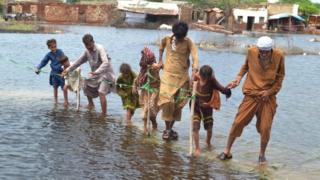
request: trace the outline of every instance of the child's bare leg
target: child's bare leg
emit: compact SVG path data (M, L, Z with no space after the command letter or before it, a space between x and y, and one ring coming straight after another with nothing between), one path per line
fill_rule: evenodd
M144 133L146 134L148 132L147 125L148 121L147 123L147 118L143 118L144 124Z
M64 106L68 106L69 105L68 98L68 87L66 84L63 88L64 102Z
M157 126L156 117L150 117L150 119L152 123L152 128L153 130L157 130Z
M102 114L106 115L107 113L107 101L105 95L99 93L100 102L101 106Z
M199 142L199 130L195 130L193 131L193 135L195 146L195 151L194 155L197 156L199 156L201 152Z
M58 101L58 87L54 87L54 98L56 104Z
M87 108L90 109L94 108L94 103L92 98L88 96L87 95L88 103Z
M211 143L212 133L212 129L208 129L207 132L207 134L206 143L208 147L211 147Z
M134 114L134 110L128 109L127 110L127 116L126 114L127 118L127 121L130 122L131 122L132 117Z

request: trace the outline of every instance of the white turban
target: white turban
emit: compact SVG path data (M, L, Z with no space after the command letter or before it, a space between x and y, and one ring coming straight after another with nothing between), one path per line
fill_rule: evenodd
M257 46L260 50L267 51L271 50L274 44L273 38L272 40L271 38L267 36L263 36L261 37L257 40Z

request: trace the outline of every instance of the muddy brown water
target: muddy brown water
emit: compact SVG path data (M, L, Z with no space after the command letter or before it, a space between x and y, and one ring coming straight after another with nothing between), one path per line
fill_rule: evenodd
M75 94L69 93L71 106L67 109L63 107L62 91L59 91L59 104L53 104L52 89L48 83L48 74L35 75L30 69L39 62L47 51L45 41L50 38L57 38L59 47L73 60L80 56L84 48L81 41L82 35L89 32L94 35L96 42L103 44L112 58L112 63L116 73L121 63L128 62L132 65L133 69L138 70L140 50L169 32L167 31L78 26L64 27L68 33L62 34L0 34L0 137L0 179L7 179L262 179L317 179L320 175L319 117L320 95L318 90L320 86L319 76L320 56L286 56L286 77L282 90L278 96L278 107L273 126L272 135L267 154L269 165L262 168L257 166L257 159L259 151L259 137L255 129L255 120L245 129L243 136L236 141L233 151L234 159L227 163L221 162L215 158L223 149L230 128L238 106L242 99L241 88L235 89L232 98L226 102L223 98L221 111L214 113L215 124L214 126L213 149L207 149L204 144L205 132L201 129L201 146L203 153L199 158L190 158L188 154L188 143L189 113L187 108L184 109L183 120L175 125L180 136L178 141L168 143L161 141L161 132L165 126L158 115L159 130L150 137L143 135L139 109L131 126L127 125L119 96L112 94L107 96L109 116L105 117L100 115L99 101L95 101L97 109L89 111L84 107L87 99L82 95L80 112L75 109ZM228 52L204 51L200 50L200 63L212 65L218 79L224 85L234 78L243 63L244 55ZM196 31L190 31L190 36L197 42L204 40L230 38L244 43L253 43L256 39L238 35L232 36ZM318 48L320 47L307 41L312 36L298 35L290 38L293 43L301 47ZM286 36L275 36L276 42L284 45L288 40ZM88 72L88 64L82 67L84 77ZM157 46L149 45L153 50L157 53ZM50 71L47 66L45 72Z

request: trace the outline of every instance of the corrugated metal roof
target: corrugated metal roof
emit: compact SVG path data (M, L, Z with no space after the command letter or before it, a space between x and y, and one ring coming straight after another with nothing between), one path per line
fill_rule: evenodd
M305 21L302 17L295 15L287 13L279 13L281 14L277 14L269 17L268 19L271 20L279 19L284 18L292 17L300 21Z
M178 4L170 3L161 3L142 1L136 1L138 2L132 1L118 1L118 9L131 12L141 13L159 15L178 15L179 13L179 7L176 5Z

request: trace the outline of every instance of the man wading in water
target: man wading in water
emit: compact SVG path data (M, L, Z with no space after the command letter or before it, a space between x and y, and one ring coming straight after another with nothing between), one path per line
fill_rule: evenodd
M88 108L94 108L93 98L99 97L101 105L102 113L105 114L107 113L107 104L105 96L111 92L111 91L115 91L114 86L115 76L111 64L111 60L108 56L103 46L94 42L92 35L86 34L82 39L86 49L83 53L79 59L63 72L63 76L64 75L74 70L82 64L88 61L92 70L89 74L89 78L84 80L84 86L83 90L88 99L89 105L88 103Z
M266 163L265 152L269 140L273 118L276 112L277 105L276 100L276 94L280 91L285 74L284 54L278 49L273 48L273 40L269 37L265 36L258 39L257 46L249 48L245 62L235 80L229 84L229 88L234 88L238 86L243 76L247 73L247 76L243 86L243 90L244 98L239 107L238 112L232 125L228 139L227 146L224 151L218 157L219 159L224 160L233 158L230 152L233 144L236 138L241 136L242 131L245 126L249 124L253 117L256 116L257 120L256 124L256 128L260 135L260 146L259 163L261 164Z
M192 66L193 76L198 69L198 57L197 48L193 42L187 37L188 26L185 22L179 22L174 25L172 30L174 35L167 36L161 40L159 51L159 63L153 65L153 68L158 69L163 68L163 74L161 78L160 91L159 96L159 100L158 104L162 110L162 119L165 120L166 129L163 133L163 139L166 140L178 139L178 134L174 131L172 129L175 122L181 120L181 112L183 107L187 103L188 99L186 98L188 93L186 90L189 90L189 70L190 62L189 57L191 53L193 62ZM162 58L164 50L166 48L166 60L163 66Z

